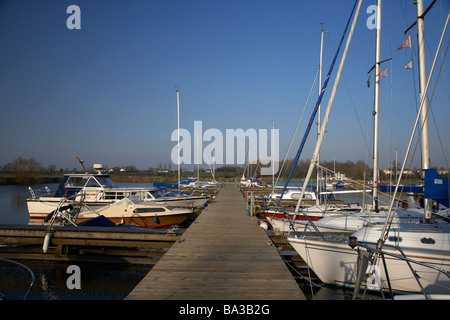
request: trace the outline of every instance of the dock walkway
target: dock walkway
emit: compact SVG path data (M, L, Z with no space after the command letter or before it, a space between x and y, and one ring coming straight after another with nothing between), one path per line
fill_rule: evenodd
M165 300L294 300L306 299L304 295L276 249L263 229L258 226L257 219L246 214L246 203L241 193L231 184L226 184L213 201L197 218L178 240L165 254L128 296L126 299Z

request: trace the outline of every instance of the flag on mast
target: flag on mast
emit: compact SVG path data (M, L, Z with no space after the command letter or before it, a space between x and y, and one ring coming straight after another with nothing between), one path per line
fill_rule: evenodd
M411 48L411 36L409 35L403 42L399 47L397 50L397 51L402 49L405 48Z
M387 69L386 67L376 76L381 77L387 77Z
M406 69L412 69L413 67L412 60L408 62L404 67Z

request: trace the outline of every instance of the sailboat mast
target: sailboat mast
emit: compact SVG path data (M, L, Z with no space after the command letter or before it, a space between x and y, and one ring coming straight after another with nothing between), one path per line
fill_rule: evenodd
M197 136L197 185L200 182L199 177L199 168L200 156L199 151L200 153L199 142L199 128L197 128L197 134L196 132Z
M375 68L375 78L374 109L373 113L374 117L374 124L373 147L373 209L375 212L379 212L378 201L378 176L378 141L379 119L380 76L378 76L380 73L380 58L381 36L381 12L382 0L377 0L377 9L376 32L376 45Z
M179 91L178 88L176 92L177 94L177 135L178 143L177 150L178 148L177 156L178 174L178 180L177 184L178 186L178 190L180 190L180 116L179 97Z
M271 153L272 155L272 165L271 163L272 169L272 193L276 192L275 191L275 177L274 179L275 171L275 155L274 146L275 140L274 136L275 128L274 122L273 121L272 127L272 131L271 135L272 137L272 141L271 145L272 149Z
M423 12L424 14L423 0L416 0L417 12L417 41L418 45L419 67L420 96L420 100L423 104L421 111L421 147L422 165L421 163L422 170L428 169L431 167L429 145L429 134L427 117L428 107L428 101L425 90L427 84L425 50L425 42L424 21ZM425 220L431 220L432 216L432 202L428 199L424 199Z
M347 40L338 70L332 91L328 103L327 107L321 127L320 135L315 148L310 164L307 174L305 178L298 202L296 207L295 212L298 213L301 203L305 193L306 188L309 182L314 167L316 163L320 148L323 141L324 136L328 121L334 101L336 94L337 89L345 62L356 24L359 14L362 3L362 0L360 0L356 3L355 1L356 9L351 26Z
M322 29L321 32L321 44L320 51L319 72L319 79L318 90L319 96L320 96L322 89L322 74L323 42L323 36L326 31ZM316 179L316 188L317 194L316 199L316 203L317 207L320 204L319 189L320 174L319 167L320 155L319 153L317 158ZM318 129L317 136L317 140L319 140L320 133L321 119L321 104L319 104L318 109L318 118L317 123Z

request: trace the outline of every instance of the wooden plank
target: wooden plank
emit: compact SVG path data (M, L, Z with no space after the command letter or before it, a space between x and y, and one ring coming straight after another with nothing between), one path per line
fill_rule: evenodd
M131 247L154 248L169 248L172 246L172 242L145 241L124 241L104 239L95 239L85 238L81 239L65 238L52 238L50 243L56 245L60 244L62 245L85 246L96 246L119 247Z
M246 203L242 195L231 185L227 185L218 194L215 199L199 216L129 295L126 299L306 299L264 230L257 225L257 218L246 215Z
M165 248L170 247L174 241L178 239L184 230L166 231L168 230L140 230L134 229L112 230L112 228L90 227L68 227L54 227L51 231L52 235L52 239L55 243L70 244L76 245L77 244L89 245L89 242L103 243L107 246L115 246L120 242L119 246L132 246L153 247L160 245ZM45 226L15 226L2 225L0 228L0 243L22 243L33 244L43 243L45 236L49 231Z

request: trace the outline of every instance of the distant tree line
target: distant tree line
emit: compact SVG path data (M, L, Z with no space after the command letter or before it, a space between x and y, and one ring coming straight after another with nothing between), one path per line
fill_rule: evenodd
M43 177L59 176L66 172L82 172L81 167L70 170L61 168L59 170L55 164L51 164L44 168L38 161L33 158L27 158L17 157L12 163L8 163L0 167L0 171L3 177L7 176L11 179L14 179L14 183L21 184L28 184L39 183ZM356 162L348 161L343 162L335 161L321 161L320 165L332 172L338 172L353 180L372 180L372 170L364 161L360 160ZM132 165L120 167L116 167L109 169L104 165L103 170L113 173L130 172L137 174L157 175L161 175L161 169L166 169L170 172L173 167L159 162L157 168L151 168L141 171ZM244 172L244 166L240 166L224 165L215 169L215 174L216 178L240 178ZM306 175L310 164L310 160L300 160L294 170L292 179L303 179ZM293 164L293 159L286 161L281 172L282 165L279 165L279 171L275 175L281 179L286 179ZM261 164L252 164L245 167L245 173L246 177L254 177L260 172ZM417 168L412 168L413 174L410 178L416 179L420 178ZM390 176L380 171L380 180L388 181ZM210 174L206 170L201 168L201 176L205 177ZM182 168L184 175L194 175L194 172L190 172ZM314 170L313 181L317 175ZM89 171L94 172L93 168L89 168ZM436 168L439 170L446 170L442 168Z
M14 182L18 184L29 184L38 183L41 177L45 175L55 175L56 171L56 165L50 165L45 169L38 161L33 158L25 159L27 158L17 157L12 163L8 163L2 167L1 167L3 174L10 174L14 176Z

